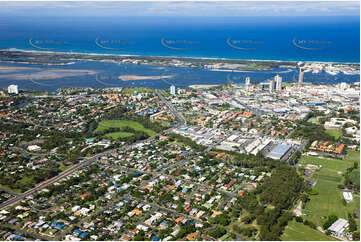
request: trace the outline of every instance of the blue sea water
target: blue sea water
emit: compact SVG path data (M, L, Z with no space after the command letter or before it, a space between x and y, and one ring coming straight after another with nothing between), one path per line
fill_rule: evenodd
M20 16L16 17L0 16L0 49L12 48L37 51L51 51L127 55L158 56L168 56L214 58L268 60L313 61L334 62L360 62L360 22L359 17L231 17L99 17L95 18L87 17L34 17Z
M19 17L0 16L0 49L7 49L11 48L32 51L44 51L145 56L166 56L212 58L297 61L348 62L360 63L360 21L358 17L195 17L100 17L96 18L84 17ZM168 88L172 84L184 89L193 84L220 84L230 82L243 83L246 76L251 77L251 82L261 82L280 74L285 82L295 81L298 75L298 69L278 68L268 71L242 72L238 73L218 72L205 69L176 67L159 67L143 65L108 63L91 61L76 61L74 65L58 66L29 65L2 63L0 66L24 66L39 69L35 70L24 70L22 77L16 76L23 72L18 70L14 76L10 73L0 73L0 87L4 88L11 84L18 84L21 89L35 89L53 91L60 87L68 86L81 87L110 87L143 86L157 88ZM35 80L29 77L33 71L59 69L72 69L95 70L100 76L90 75ZM322 72L317 74L305 73L304 82L336 83L361 81L359 75L345 75L341 73L333 75ZM171 75L170 79L131 81L124 82L118 79L118 75Z

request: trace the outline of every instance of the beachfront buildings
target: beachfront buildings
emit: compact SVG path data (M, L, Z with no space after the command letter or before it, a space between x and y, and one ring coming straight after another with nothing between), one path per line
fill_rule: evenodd
M250 77L246 77L245 81L245 85L248 86L252 83L251 82Z
M8 93L11 94L18 94L18 85L9 85L8 88Z
M176 93L176 89L174 85L171 85L170 89L170 93L171 95L175 95Z
M278 75L277 74L274 78L274 80L276 87L275 86L276 91L281 91L282 89L282 77Z

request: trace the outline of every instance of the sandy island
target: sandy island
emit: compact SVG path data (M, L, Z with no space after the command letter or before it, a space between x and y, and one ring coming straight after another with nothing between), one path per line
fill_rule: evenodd
M21 70L27 69L31 69L33 68L23 67L16 67L4 66L0 66L0 71L6 71Z
M205 85L199 84L201 85L189 85L190 88L195 89L205 89L219 86L222 84L214 85L209 85L203 84Z
M172 75L160 76L146 76L130 75L120 75L122 76L118 76L118 80L119 79L123 81L127 81L144 80L155 80L164 79L168 79L173 77Z
M97 73L98 72L90 70L72 69L54 69L44 70L40 69L41 71L30 73L18 73L4 74L0 74L0 78L8 79L13 80L26 80L30 78L38 80L49 80L62 78L75 77L87 75L93 75ZM19 72L20 69L15 70Z

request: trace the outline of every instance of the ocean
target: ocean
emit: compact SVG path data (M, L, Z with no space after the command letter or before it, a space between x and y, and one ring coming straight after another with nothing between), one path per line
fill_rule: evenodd
M360 23L358 17L189 17L104 17L100 18L80 17L10 17L0 16L0 49L17 49L21 50L105 54L124 55L185 57L288 61L304 61L360 63ZM21 89L33 89L53 91L63 86L90 87L143 86L157 88L168 88L173 84L180 88L185 88L193 84L221 84L229 82L243 83L246 76L251 77L251 82L261 82L280 74L285 82L295 81L298 76L298 69L278 68L267 71L257 71L233 73L213 71L206 69L179 67L159 67L143 65L123 64L89 61L76 61L74 65L60 66L50 66L1 63L0 66L25 67L36 68L31 70L2 71L0 77L0 87L4 88L11 84L18 84ZM359 75L345 75L341 73L334 75L323 72L315 74L310 72L304 75L304 82L335 83L360 81ZM31 73L51 71L55 69L70 70L93 70L100 75L89 74L48 79L35 74L31 77ZM122 81L118 79L118 75L168 75L173 77L166 79L152 80Z
M0 16L0 49L12 48L26 50L127 55L162 56L239 59L265 60L306 61L339 62L345 62L360 63L360 21L358 17L234 17L99 17L95 18L87 17L52 17Z

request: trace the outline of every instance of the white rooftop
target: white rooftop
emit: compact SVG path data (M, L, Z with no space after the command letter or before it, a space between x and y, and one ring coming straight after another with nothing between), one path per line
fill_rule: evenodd
M349 225L347 220L340 218L338 220L331 225L328 229L329 230L333 232L340 233L342 233L348 226Z
M350 192L343 192L344 199L348 202L353 200L352 193Z

